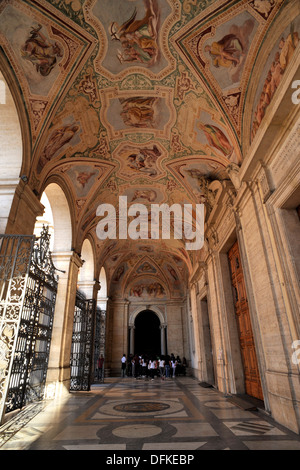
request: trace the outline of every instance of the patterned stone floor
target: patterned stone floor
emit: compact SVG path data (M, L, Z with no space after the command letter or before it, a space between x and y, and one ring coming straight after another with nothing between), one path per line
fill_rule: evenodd
M152 381L131 378L117 379L106 379L105 383L93 386L90 392L71 393L67 399L60 403L52 402L29 408L9 425L0 427L0 450L101 450L113 452L122 451L137 451L172 452L204 450L300 450L300 437L277 424L264 411L246 411L235 406L222 394L212 388L202 388L197 380L189 377L179 377L162 381L158 378Z

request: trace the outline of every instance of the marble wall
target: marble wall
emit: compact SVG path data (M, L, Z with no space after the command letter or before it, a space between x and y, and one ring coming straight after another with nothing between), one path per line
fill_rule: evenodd
M235 315L227 254L234 242L238 240L242 260L247 296L265 407L275 420L299 434L300 426L300 411L299 360L295 360L293 345L300 338L299 305L299 247L298 243L300 223L297 208L300 204L299 109L291 104L288 88L294 76L290 74L280 106L271 110L270 118L265 124L264 135L260 134L249 151L251 155L240 168L240 185L234 188L229 186L225 189L223 203L207 221L206 232L207 242L204 263L201 269L196 271L190 281L191 311L195 344L191 355L194 374L201 380L208 381L222 391L229 393L245 393L244 374ZM285 111L286 119L278 126L278 108ZM211 355L207 355L207 337L211 342ZM205 320L209 320L210 332L208 336ZM272 129L272 140L268 133Z

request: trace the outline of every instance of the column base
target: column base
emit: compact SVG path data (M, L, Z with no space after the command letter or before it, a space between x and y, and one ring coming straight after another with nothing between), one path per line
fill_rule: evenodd
M62 400L62 401L70 397L70 380L67 380L63 382L57 382L59 381L46 383L44 393L44 400Z

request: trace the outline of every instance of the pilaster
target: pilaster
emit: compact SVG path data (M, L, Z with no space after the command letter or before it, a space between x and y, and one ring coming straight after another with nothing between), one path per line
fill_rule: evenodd
M79 269L82 265L82 261L78 255L74 252L63 252L59 253L54 253L52 257L54 265L60 270L59 275L59 280L55 310L52 337L46 386L46 393L50 394L52 390L58 396L69 392L70 384L70 358L72 339L73 325L78 273Z
M13 199L7 222L5 233L10 234L27 234L31 235L33 233L36 220L37 217L43 215L44 211L44 207L39 200L30 187L27 182L21 179L15 189L15 193ZM9 193L10 197L12 196L14 184L12 182L7 185L5 191ZM5 220L3 219L1 224L5 224Z

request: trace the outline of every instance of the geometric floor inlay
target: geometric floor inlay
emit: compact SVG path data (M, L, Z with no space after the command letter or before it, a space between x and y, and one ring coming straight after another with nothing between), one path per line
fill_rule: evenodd
M72 394L66 399L46 403L39 413L21 413L17 422L13 418L11 423L0 428L0 450L97 450L115 453L121 451L146 451L143 458L147 458L147 451L174 454L185 452L196 453L199 449L206 450L300 450L300 439L298 435L281 426L265 413L258 411L246 411L229 402L224 394L214 389L202 389L196 379L182 377L167 381L154 380L154 381L112 378L106 379L106 384L96 386L87 394Z
M134 402L132 403L124 403L114 406L114 410L120 411L123 412L131 412L138 413L151 412L155 413L156 412L165 410L171 407L170 406L170 405L166 403L152 402Z
M122 426L117 428L113 430L113 434L116 436L124 438L132 439L132 438L136 439L138 438L142 439L146 437L151 437L160 434L162 431L162 429L155 425L147 424L145 425L132 425Z
M262 435L283 435L284 433L277 428L264 421L254 421L256 422L248 421L241 422L224 422L225 425L230 428L231 431L236 435L257 435L255 436Z
M124 417L125 413L129 417L140 415L145 416L156 416L176 413L180 411L184 408L183 404L176 399L171 400L153 400L149 401L143 400L126 401L122 400L110 400L106 403L98 408L97 412L99 413L95 414L92 419L98 419L98 414L107 415L114 417Z

